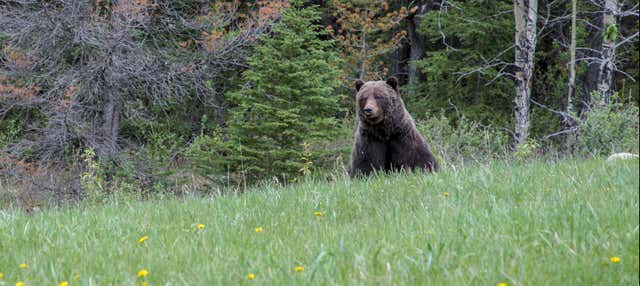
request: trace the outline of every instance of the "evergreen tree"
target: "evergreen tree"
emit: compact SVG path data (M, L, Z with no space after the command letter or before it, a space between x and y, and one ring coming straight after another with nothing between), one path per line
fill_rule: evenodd
M273 28L271 36L262 38L263 44L259 45L249 60L250 68L244 72L242 82L246 83L241 90L226 95L230 110L224 138L218 141L214 149L222 155L213 158L219 172L235 175L236 181L254 181L255 179L276 177L282 179L306 172L310 163L308 143L333 136L337 129L336 116L339 112L339 96L335 91L339 84L340 59L333 50L332 42L319 39L325 31L317 24L321 14L314 8L302 8L294 6L283 11L281 19Z
M438 113L445 109L450 117L463 116L471 120L506 126L511 125L513 114L512 110L514 89L513 79L499 74L504 67L513 61L513 51L508 49L513 43L513 13L504 13L513 9L513 3L509 1L446 1L446 6L426 12L421 19L420 32L427 38L425 58L414 62L425 76L426 80L412 87L403 99L411 112L415 113L418 120L423 116Z

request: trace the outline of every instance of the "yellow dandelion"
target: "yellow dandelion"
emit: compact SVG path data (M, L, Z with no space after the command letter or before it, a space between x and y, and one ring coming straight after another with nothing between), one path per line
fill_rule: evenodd
M78 274L74 274L72 278L74 279L72 280L76 280L76 281L80 279L80 275Z
M443 195L444 197L448 197L449 195L449 193L448 192L444 192Z
M141 284L141 286L148 286L149 285L147 281L143 281Z
M261 227L256 227L255 230L256 233L260 233L263 232L263 228Z
M28 266L27 264L23 262L24 263L19 264L19 268L21 269L25 269L29 267Z
M138 239L138 243L141 244L142 244L146 241L147 241L149 237L146 235L144 236L143 236Z
M25 285L24 282L20 281L19 281L17 282L16 282L15 286L24 286Z
M197 229L201 230L205 228L205 225L201 223L199 224L197 224Z
M507 286L507 283L501 282L496 285L498 286Z
M248 274L247 278L250 280L254 280L255 279L255 275L253 273L249 273L251 274Z
M611 257L610 260L612 263L619 263L621 260L621 258L614 256L615 257Z
M4 277L4 275L1 271L0 273L0 279L1 281Z
M318 211L314 212L313 215L317 217L320 217L324 214L322 212Z
M143 268L144 269L139 270L137 273L137 277L146 277L149 273L149 271L148 270Z
M304 272L305 270L306 269L302 266L296 266L294 269L295 272Z
M58 286L68 286L69 285L68 281L63 281L59 283Z

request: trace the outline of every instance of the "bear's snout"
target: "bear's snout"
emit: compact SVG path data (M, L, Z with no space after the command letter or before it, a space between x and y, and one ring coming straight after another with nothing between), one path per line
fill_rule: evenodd
M367 100L365 106L361 109L362 113L368 122L372 124L378 123L380 122L382 118L381 114L381 110L377 105L375 100Z

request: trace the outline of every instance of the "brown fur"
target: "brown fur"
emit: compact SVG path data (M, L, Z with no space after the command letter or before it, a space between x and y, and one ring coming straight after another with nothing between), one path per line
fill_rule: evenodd
M428 147L426 141L419 133L399 94L397 80L393 77L386 81L364 82L360 80L356 81L356 126L354 134L354 143L350 160L349 174L352 178L357 175L368 175L375 170L387 171L396 170L407 170L422 169L435 172L438 168L438 164Z

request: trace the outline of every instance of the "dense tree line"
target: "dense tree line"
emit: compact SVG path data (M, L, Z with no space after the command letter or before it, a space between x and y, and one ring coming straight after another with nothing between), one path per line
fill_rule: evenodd
M135 182L136 190L182 183L191 169L210 182L244 182L270 178L289 181L315 170L334 169L346 160L353 123L352 82L356 79L375 80L398 76L407 107L417 120L431 127L436 121L464 131L470 124L511 138L508 148L516 152L539 146L566 154L602 146L579 145L588 139L610 147L618 136L637 135L639 59L638 1L598 0L539 1L535 0L493 1L431 0L409 1L268 1L142 0L54 1L0 0L0 137L2 178L34 191L49 190L57 194L78 194L89 187L80 177L100 177L107 185ZM622 128L618 135L601 135ZM611 124L604 127L596 118Z

